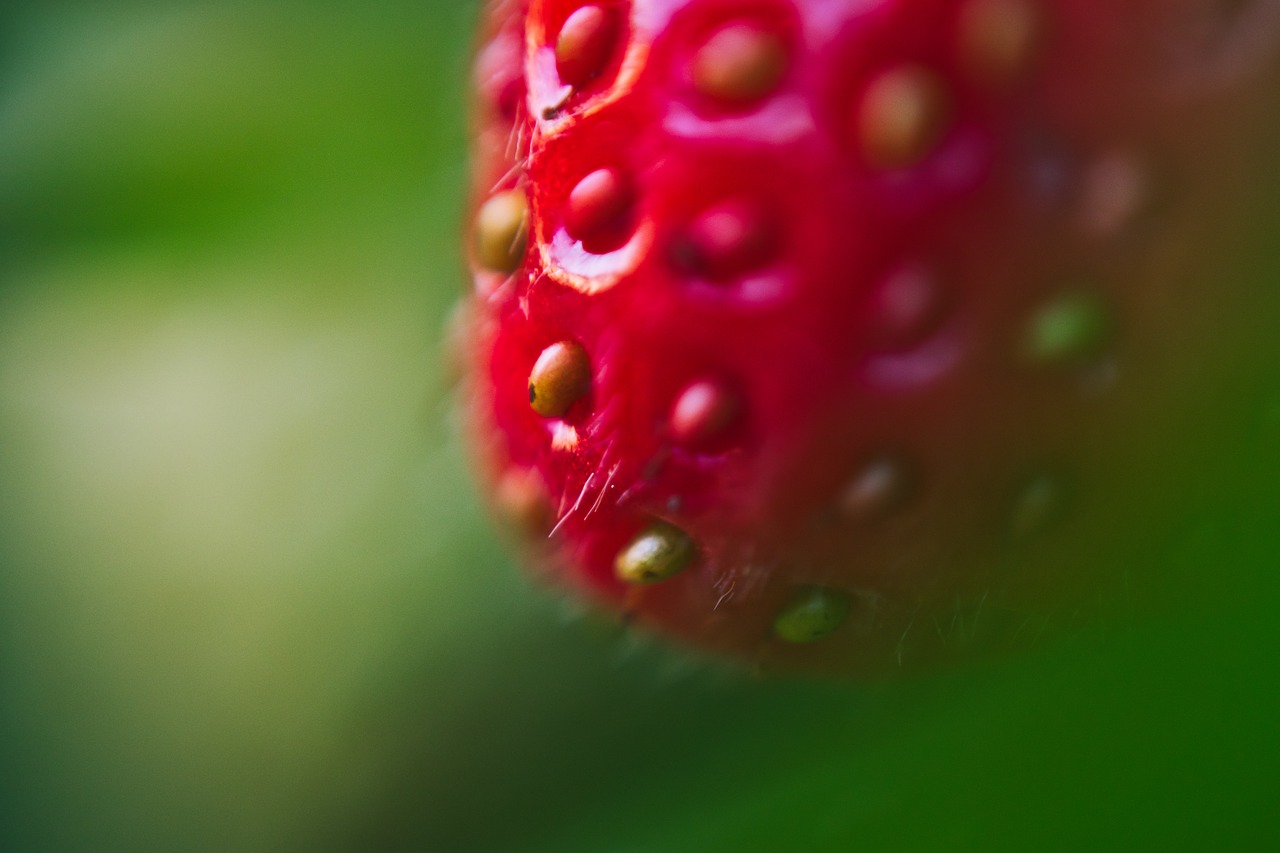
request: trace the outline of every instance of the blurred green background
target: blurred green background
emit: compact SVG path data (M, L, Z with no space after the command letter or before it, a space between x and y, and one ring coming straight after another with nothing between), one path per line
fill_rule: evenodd
M1073 636L1027 659L913 680L866 685L756 679L631 637L529 587L489 530L466 474L437 349L438 328L464 282L457 248L466 174L465 87L476 3L396 0L29 2L0 7L0 848L7 850L583 850L1279 849L1280 753L1276 549L1272 502L1194 526L1164 556L1213 581L1205 600L1130 629ZM1260 418L1259 448L1280 445L1280 405Z

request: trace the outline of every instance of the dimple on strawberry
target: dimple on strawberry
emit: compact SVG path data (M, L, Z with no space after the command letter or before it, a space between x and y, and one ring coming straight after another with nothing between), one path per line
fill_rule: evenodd
M1162 556L1215 492L1230 488L1261 360L1277 355L1270 331L1279 300L1257 273L1267 229L1257 227L1260 198L1275 179L1280 4L1269 0L620 0L491 2L476 66L473 208L468 247L474 283L458 343L466 366L467 429L496 510L524 538L526 558L546 580L684 642L772 670L879 672L1007 651L1160 598L1175 579Z

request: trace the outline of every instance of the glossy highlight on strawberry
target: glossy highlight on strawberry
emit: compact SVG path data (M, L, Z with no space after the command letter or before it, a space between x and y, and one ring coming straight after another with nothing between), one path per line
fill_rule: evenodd
M469 324L463 340L469 433L496 509L520 532L543 576L647 626L768 669L876 672L1002 653L1157 592L1162 581L1157 551L1214 485L1238 425L1232 396L1258 353L1276 302L1252 277L1256 204L1274 169L1280 6L1269 0L746 0L499 0L489 4L477 64Z

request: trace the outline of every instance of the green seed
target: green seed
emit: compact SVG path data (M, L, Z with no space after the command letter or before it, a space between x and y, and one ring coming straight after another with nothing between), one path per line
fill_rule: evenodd
M1065 294L1042 308L1032 320L1025 344L1028 356L1034 361L1052 364L1063 364L1079 361L1095 355L1110 335L1112 323L1110 312L1100 299L1090 294L1077 292Z
M1041 532L1062 512L1066 497L1064 484L1056 477L1046 473L1041 473L1024 483L1014 500L1009 523L1009 533L1015 539L1024 540Z
M696 555L696 549L691 538L680 529L665 522L656 522L640 534L624 549L620 552L615 561L615 573L620 580L632 584L651 584L665 581L687 568Z
M824 587L809 587L800 591L793 599L776 617L773 624L774 635L782 641L795 644L804 644L816 641L836 631L845 622L850 610L850 600L846 594Z

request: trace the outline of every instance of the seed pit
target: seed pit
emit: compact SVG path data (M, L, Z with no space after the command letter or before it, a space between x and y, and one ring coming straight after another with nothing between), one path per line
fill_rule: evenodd
M678 264L688 271L712 281L722 283L766 266L776 254L780 240L775 224L763 205L752 200L738 198L723 201L706 208L690 223L684 235L673 248L673 254Z

